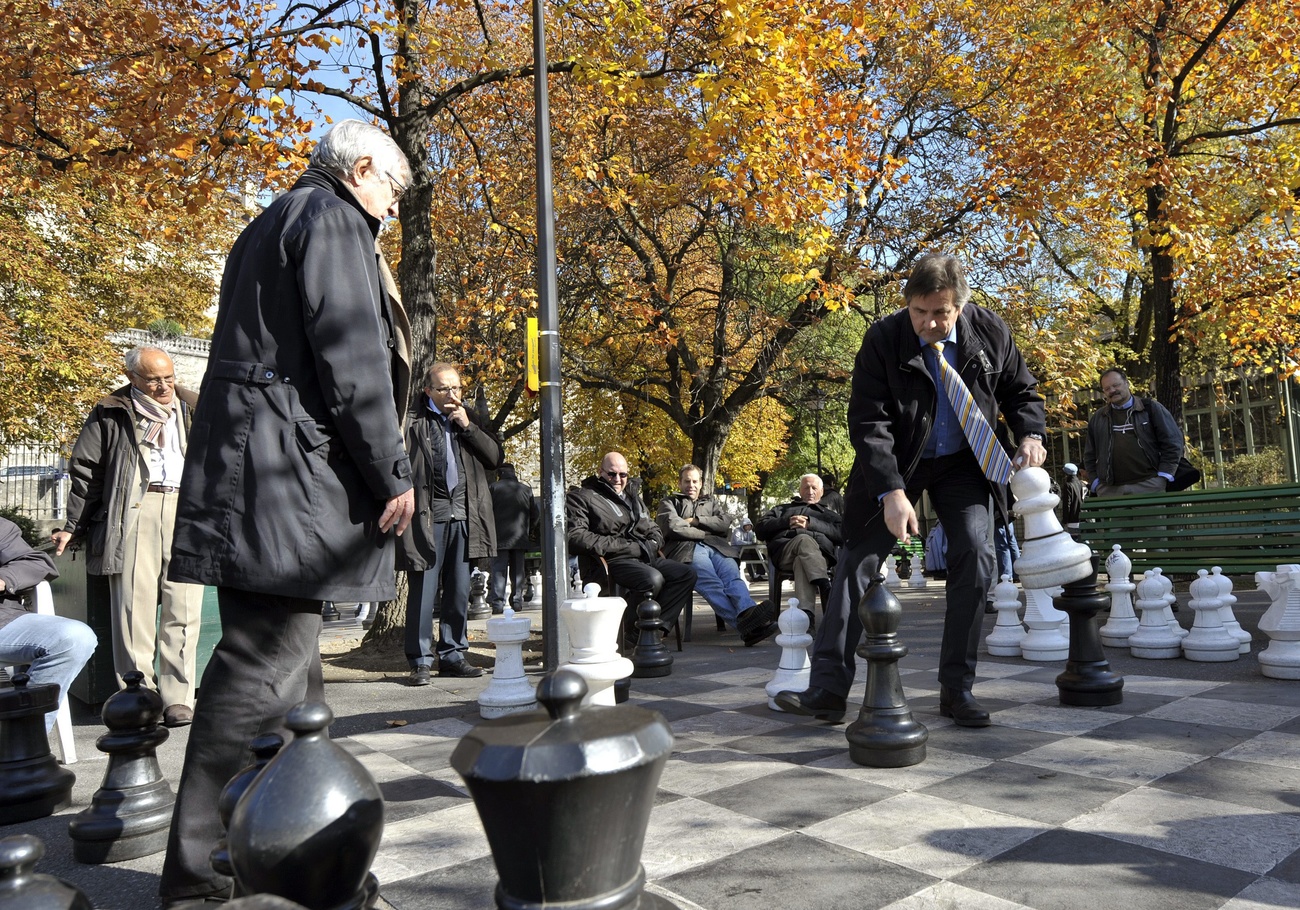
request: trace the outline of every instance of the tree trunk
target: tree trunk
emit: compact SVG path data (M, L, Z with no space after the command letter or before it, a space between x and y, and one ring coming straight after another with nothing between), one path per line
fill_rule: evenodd
M1174 260L1168 251L1170 239L1160 227L1164 222L1163 204L1165 192L1163 187L1155 186L1147 190L1147 215L1153 238L1146 250L1150 266L1150 283L1145 292L1149 295L1149 311L1152 319L1151 360L1153 369L1152 390L1154 397L1170 411L1176 421L1182 422L1181 358L1180 343L1174 329L1177 316L1174 281Z
M378 606L371 626L364 637L358 650L368 650L380 653L385 653L404 650L405 620L409 589L406 572L399 572L396 577L397 593L395 600L382 602Z

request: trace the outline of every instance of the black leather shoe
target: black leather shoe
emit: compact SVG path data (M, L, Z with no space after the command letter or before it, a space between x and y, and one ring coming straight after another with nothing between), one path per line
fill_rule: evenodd
M427 686L431 684L431 679L430 668L426 666L417 666L412 669L409 681L410 686Z
M483 675L483 670L463 660L457 661L439 661L439 675L461 678L475 678Z
M985 727L990 725L990 714L978 703L970 690L951 690L943 687L940 695L939 710L940 716L952 718L956 725L968 727Z
M779 625L773 622L741 638L745 647L752 647L773 636L779 632Z
M813 717L833 723L842 722L846 709L846 699L819 687L812 687L801 692L787 691L778 693L775 697L775 701L781 708L789 713Z

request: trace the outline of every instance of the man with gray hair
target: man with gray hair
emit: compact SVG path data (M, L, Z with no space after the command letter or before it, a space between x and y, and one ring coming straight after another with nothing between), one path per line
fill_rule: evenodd
M246 227L227 257L212 345L182 482L171 568L173 579L216 586L223 633L204 674L184 761L160 884L164 905L229 895L231 881L210 868L209 854L223 832L216 805L223 786L247 761L250 740L277 731L289 738L283 715L299 701L324 699L318 646L322 601L361 602L395 598L394 536L407 529L415 504L399 415L406 410L409 380L407 322L375 244L384 218L393 216L412 175L402 152L382 130L355 120L338 123L320 141L303 176Z
M86 539L86 572L108 577L111 605L112 655L119 686L128 671L143 672L145 686L156 688L165 705L163 723L171 728L191 723L195 701L196 659L203 598L203 587L167 578L183 467L197 395L176 383L172 358L160 348L142 345L127 352L123 360L128 384L99 400L84 423L69 460L70 487L65 526L52 534L58 556L73 539Z
M767 543L772 562L780 571L792 573L799 606L810 613L814 610L814 598L820 595L825 613L830 588L829 575L842 539L842 519L840 514L821 503L824 487L822 479L815 472L801 476L797 496L789 502L780 504L765 512L758 521L757 535Z

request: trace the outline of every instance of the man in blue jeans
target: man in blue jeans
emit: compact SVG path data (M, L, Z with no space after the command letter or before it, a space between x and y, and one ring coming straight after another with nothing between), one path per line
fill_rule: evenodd
M0 517L0 665L28 665L29 686L55 683L63 695L94 652L97 642L95 634L87 625L74 619L28 612L18 594L44 581L59 576L50 557L34 549L22 539L18 526L6 519ZM52 711L45 716L47 732L53 725L56 714Z
M723 621L740 632L747 648L757 644L779 631L768 603L756 604L739 573L736 550L725 539L731 522L711 495L702 495L702 472L696 465L688 464L679 471L679 492L661 500L656 519L664 535L664 552L666 557L692 565L697 575L695 588Z

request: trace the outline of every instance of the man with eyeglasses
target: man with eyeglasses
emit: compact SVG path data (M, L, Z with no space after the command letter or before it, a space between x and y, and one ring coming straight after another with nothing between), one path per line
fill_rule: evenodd
M1100 496L1128 495L1164 492L1173 480L1185 447L1184 436L1170 412L1155 399L1134 395L1124 372L1116 367L1102 373L1099 380L1101 393L1106 402L1090 419L1085 440L1084 467L1091 484L1091 493Z
M226 258L211 349L182 482L170 576L216 586L223 631L202 679L180 779L159 887L163 906L230 895L231 880L213 871L208 856L224 831L216 808L222 788L247 761L249 742L261 733L289 735L283 717L297 702L324 700L319 644L322 602L375 602L395 598L395 540L409 525L415 500L400 418L409 405L409 322L377 245L383 221L398 216L397 195L413 176L402 150L383 130L357 119L334 124L316 145L304 173L245 227Z
M409 582L404 649L411 670L410 685L428 686L435 661L440 676L468 678L482 676L482 669L468 662L467 616L471 562L496 556L496 530L489 476L504 460L501 444L490 431L482 427L463 405L461 379L454 365L438 362L429 367L423 393L408 414L405 438L416 492L416 513L408 533L399 541L398 566L407 571ZM433 637L433 616L439 617L436 652Z
M578 557L580 573L584 581L620 586L628 592L628 607L624 617L624 644L630 644L633 639L637 605L647 598L655 598L661 607L661 621L670 629L688 603L697 580L697 573L692 567L660 555L664 540L661 529L649 515L638 497L630 493L627 461L621 453L611 452L603 456L599 473L584 480L579 488L571 489L566 496L567 542L569 553Z
M126 673L136 669L144 675L144 684L157 690L165 705L163 723L171 728L191 723L195 701L197 643L201 621L203 590L200 586L167 579L180 483L197 395L176 384L173 361L165 351L155 347L135 347L124 358L128 384L100 400L86 419L69 461L70 488L65 527L53 533L57 556L75 539L86 539L86 572L109 577L113 663L120 687Z

